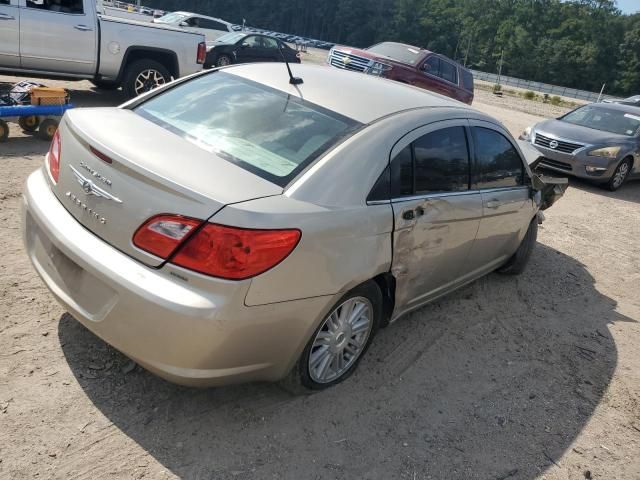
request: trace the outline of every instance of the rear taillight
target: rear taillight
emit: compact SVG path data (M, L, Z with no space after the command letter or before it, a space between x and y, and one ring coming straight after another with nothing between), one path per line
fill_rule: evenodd
M48 155L49 170L54 181L57 183L59 178L60 161L61 151L61 142L60 137L59 130L56 130L52 139Z
M217 277L236 280L249 278L260 274L274 267L288 256L296 246L302 233L298 230L266 230L244 229L213 224L207 224L187 241L170 261L176 265L205 274Z
M260 274L274 267L286 258L294 249L300 240L301 232L296 229L267 230L238 228L208 223L196 219L174 215L158 215L145 222L134 234L133 243L139 248L167 260L171 263L190 270L216 277L234 280L246 279Z
M206 59L206 43L201 41L198 45L197 54L197 63L200 64L204 64L204 63Z
M204 221L191 218L174 215L159 215L149 219L138 229L134 235L133 240L134 245L139 248L166 260L188 236L196 228Z

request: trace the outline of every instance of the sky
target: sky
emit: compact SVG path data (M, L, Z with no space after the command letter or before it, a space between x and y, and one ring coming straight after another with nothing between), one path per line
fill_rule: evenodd
M640 0L617 0L618 6L624 13L635 13L640 11Z

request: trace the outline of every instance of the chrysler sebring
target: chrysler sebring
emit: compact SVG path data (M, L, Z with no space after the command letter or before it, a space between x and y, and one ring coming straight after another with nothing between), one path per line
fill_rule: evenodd
M282 64L249 64L213 70L173 82L117 108L76 109L65 114L42 168L27 178L23 206L23 232L26 249L35 269L60 303L87 328L149 370L171 381L193 385L213 385L252 380L282 380L297 388L322 389L344 380L354 369L379 329L406 313L492 271L519 273L524 267L535 243L541 211L563 194L567 182L534 176L517 145L501 123L458 102L392 81L319 66L293 65L302 82L292 82Z

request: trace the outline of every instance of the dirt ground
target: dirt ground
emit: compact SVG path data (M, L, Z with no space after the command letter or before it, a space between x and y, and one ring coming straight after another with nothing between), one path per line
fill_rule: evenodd
M140 369L77 323L54 300L25 257L20 237L19 214L22 185L29 173L40 166L48 145L12 127L10 141L0 146L0 242L4 252L0 257L0 479L117 479L446 479L519 480L640 479L640 294L640 182L628 184L614 194L574 179L564 198L548 211L531 264L523 275L514 278L492 274L412 314L380 332L353 378L333 389L307 397L292 397L271 383L202 390L174 386ZM515 135L540 118L481 92L474 106L501 119ZM88 82L65 83L77 105L117 105L121 100L118 94L94 92ZM10 77L0 77L0 89L17 80Z

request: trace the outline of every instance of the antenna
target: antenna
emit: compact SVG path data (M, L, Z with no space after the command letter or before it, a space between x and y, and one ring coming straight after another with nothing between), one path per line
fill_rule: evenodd
M289 83L293 85L298 85L303 83L303 79L299 77L294 77L291 70L288 62L282 51L282 45L278 40L278 49L283 60L286 65L288 72L290 78Z

